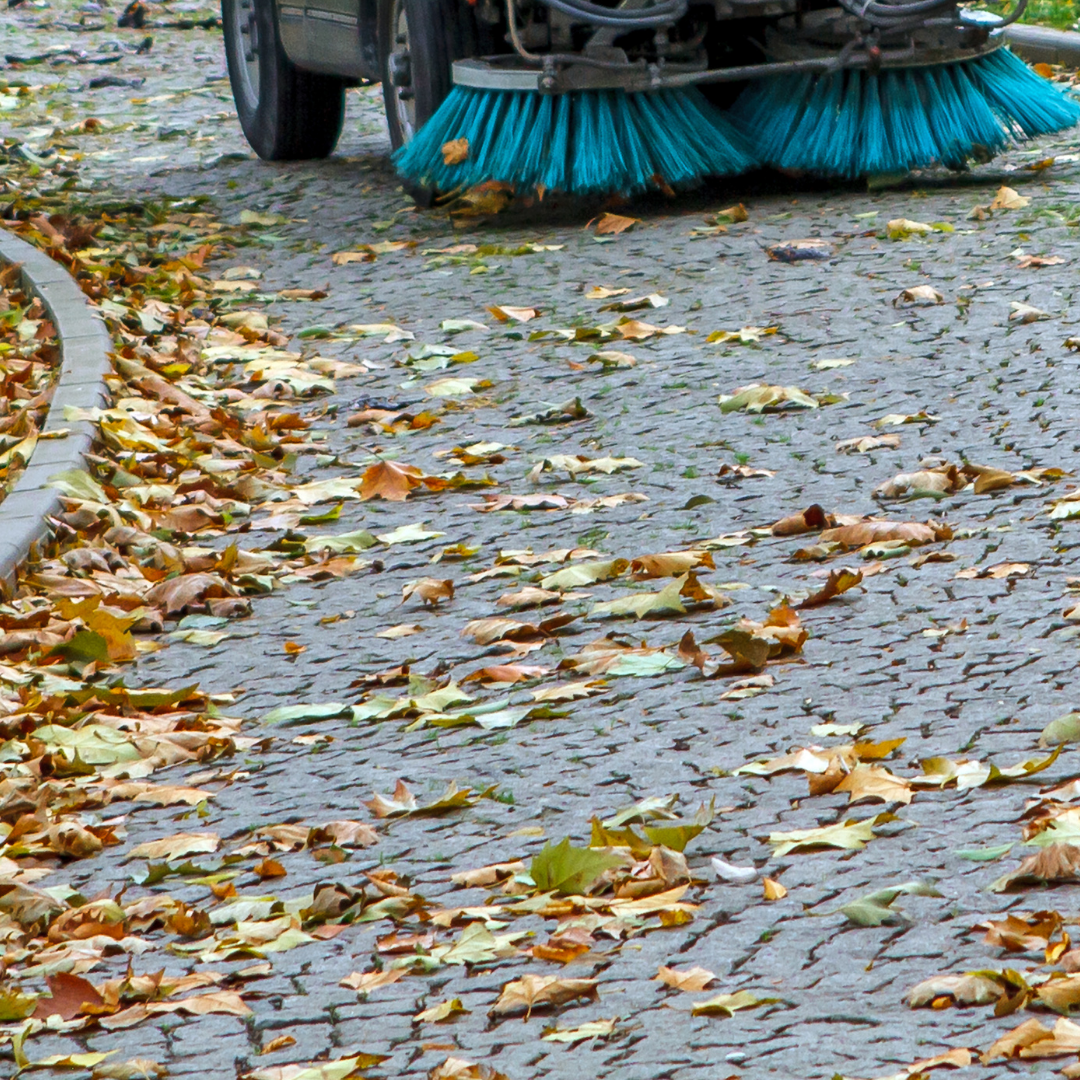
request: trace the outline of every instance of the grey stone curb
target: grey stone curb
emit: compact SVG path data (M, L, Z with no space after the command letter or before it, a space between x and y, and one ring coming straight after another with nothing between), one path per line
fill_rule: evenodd
M63 412L68 405L89 409L104 403L104 375L111 370L107 355L112 345L106 328L68 272L41 250L0 228L0 263L20 265L23 287L42 301L56 329L61 351L60 369L42 433L68 429L68 436L39 442L28 465L0 505L0 592L10 593L15 583L17 571L35 543L48 533L48 519L60 510L59 493L46 485L51 475L82 466L96 434L91 421L65 422Z
M1005 29L1005 36L1013 52L1028 62L1080 66L1080 33L1052 29L1038 26L1013 24Z

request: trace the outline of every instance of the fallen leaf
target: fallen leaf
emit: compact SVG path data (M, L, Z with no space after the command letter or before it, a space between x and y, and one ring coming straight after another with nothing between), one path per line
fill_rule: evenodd
M172 861L194 854L212 853L217 851L221 842L220 837L214 833L204 832L202 833L180 833L155 841L150 841L136 846L128 855L128 859L139 858Z
M830 571L828 578L822 589L808 597L797 606L801 608L810 608L822 605L863 582L863 575L861 571L844 569Z
M640 219L605 212L600 217L590 221L586 227L595 223L597 235L620 234L634 227L636 224L640 224Z
M1031 201L1029 197L1021 196L1015 189L1002 185L989 205L990 210L1013 210L1025 208Z
M498 999L489 1011L490 1016L507 1016L523 1014L528 1018L533 1010L559 1006L573 1000L584 997L597 1000L598 979L564 979L557 976L540 976L524 975L522 979L510 982L504 985Z
M899 435L887 434L888 435L856 437L836 443L835 448L837 452L846 453L867 453L877 449L898 449L901 445L901 439Z
M65 1021L93 1012L103 1005L103 998L96 988L88 980L75 975L61 972L45 977L51 996L39 998L33 1016L43 1020L53 1015L58 1015Z
M545 892L551 891L569 895L582 895L609 869L625 864L625 859L620 855L590 847L580 848L571 845L569 838L565 838L556 845L547 842L542 850L534 857L530 866L530 874L538 889Z
M408 972L403 968L397 968L380 971L371 971L360 973L353 973L341 980L339 985L352 989L361 994L366 994L380 987L392 984L405 976Z
M772 878L766 877L762 878L763 886L763 899L766 901L773 901L782 899L787 896L788 890L779 882Z
M1045 847L1037 853L1024 859L1017 868L1002 876L988 887L995 892L1006 892L1018 887L1076 882L1080 881L1080 846L1064 843L1055 843Z
M384 1055L370 1054L359 1054L354 1056L326 1061L284 1065L267 1067L242 1074L240 1080L347 1080L360 1070L372 1067L388 1059Z
M413 1023L443 1023L455 1019L459 1016L467 1014L471 1011L464 1007L460 998L456 998L438 1003L425 1009L413 1017Z
M817 828L770 833L768 842L774 846L773 858L779 858L788 853L811 851L824 847L830 847L856 851L861 850L874 836L874 825L892 816L883 814L863 821L851 820Z
M454 599L454 582L449 579L435 579L426 577L405 583L402 588L402 604L414 596L422 601L425 606L437 607L440 601L446 599Z
M944 296L931 286L927 285L920 285L904 289L894 301L894 307L903 304L912 304L922 306L931 306L940 304L944 302Z
M904 913L891 906L900 895L914 895L930 897L942 897L941 893L932 886L917 882L909 882L902 885L878 890L840 908L841 912L852 922L859 926L870 927L902 924L910 920Z
M793 536L821 530L834 524L833 518L818 504L813 504L805 510L783 518L773 524L769 529L773 536Z
M722 994L705 1001L695 1003L690 1011L693 1016L709 1016L732 1017L736 1011L758 1007L779 1002L780 998L760 998L747 990L741 990L734 993Z
M440 148L444 163L447 166L460 164L468 160L470 148L468 138L458 138L444 143Z
M661 966L654 980L674 989L689 992L697 992L703 990L716 979L715 973L700 967L694 967L684 971L680 971L672 967Z
M951 527L942 523L893 522L885 520L872 519L853 525L846 525L827 529L820 534L821 543L835 543L846 549L860 548L870 544L886 541L901 541L910 546L915 546L952 539Z
M1010 305L1011 311L1009 318L1009 322L1017 322L1023 325L1051 318L1048 313L1024 302L1012 301Z
M755 383L738 389L729 395L721 395L719 402L723 413L745 410L752 413L758 413L768 410L778 410L788 407L815 409L819 407L818 400L794 386L783 386Z
M382 498L389 501L404 501L410 492L420 485L423 471L413 466L403 465L390 461L380 461L366 469L361 480L360 495L362 499Z
M458 1058L448 1057L445 1062L433 1069L428 1075L428 1080L508 1080L507 1076L486 1064L477 1064Z

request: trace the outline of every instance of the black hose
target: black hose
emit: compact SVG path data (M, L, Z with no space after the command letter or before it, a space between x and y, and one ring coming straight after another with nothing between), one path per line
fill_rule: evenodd
M559 11L578 21L591 25L629 30L655 28L671 24L681 18L687 11L687 0L665 0L647 9L627 9L609 8L584 0L540 0L544 5Z

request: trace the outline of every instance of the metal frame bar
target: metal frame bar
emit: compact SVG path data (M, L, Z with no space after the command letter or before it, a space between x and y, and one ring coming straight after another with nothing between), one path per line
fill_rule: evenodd
M453 81L457 85L481 89L556 94L579 90L620 89L626 92L644 92L706 84L736 82L785 74L831 74L842 70L932 66L972 59L995 51L1006 44L1002 28L1018 20L1029 0L1018 0L1010 13L992 26L965 21L962 14L959 23L947 19L944 28L985 34L982 41L932 48L877 49L854 39L833 54L711 70L692 64L629 62L572 53L532 53L525 48L517 25L517 0L506 0L509 35L517 57L501 56L460 60L453 63ZM940 18L923 19L919 26L943 26Z

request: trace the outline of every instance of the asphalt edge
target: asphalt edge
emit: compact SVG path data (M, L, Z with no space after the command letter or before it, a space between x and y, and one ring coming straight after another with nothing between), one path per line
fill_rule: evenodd
M1033 25L1012 24L1003 30L1011 50L1027 62L1034 63L1058 64L1065 66L1080 66L1080 33L1059 30Z
M0 593L11 595L19 567L26 561L36 543L51 533L48 520L61 509L59 492L47 486L50 477L65 470L82 467L95 437L95 424L88 420L64 421L64 408L71 406L88 409L105 403L104 375L112 371L108 356L112 343L102 318L96 313L71 275L43 251L0 227L0 264L18 264L24 289L40 298L55 328L61 352L60 367L41 434L68 430L66 437L39 440L30 460L0 505Z

